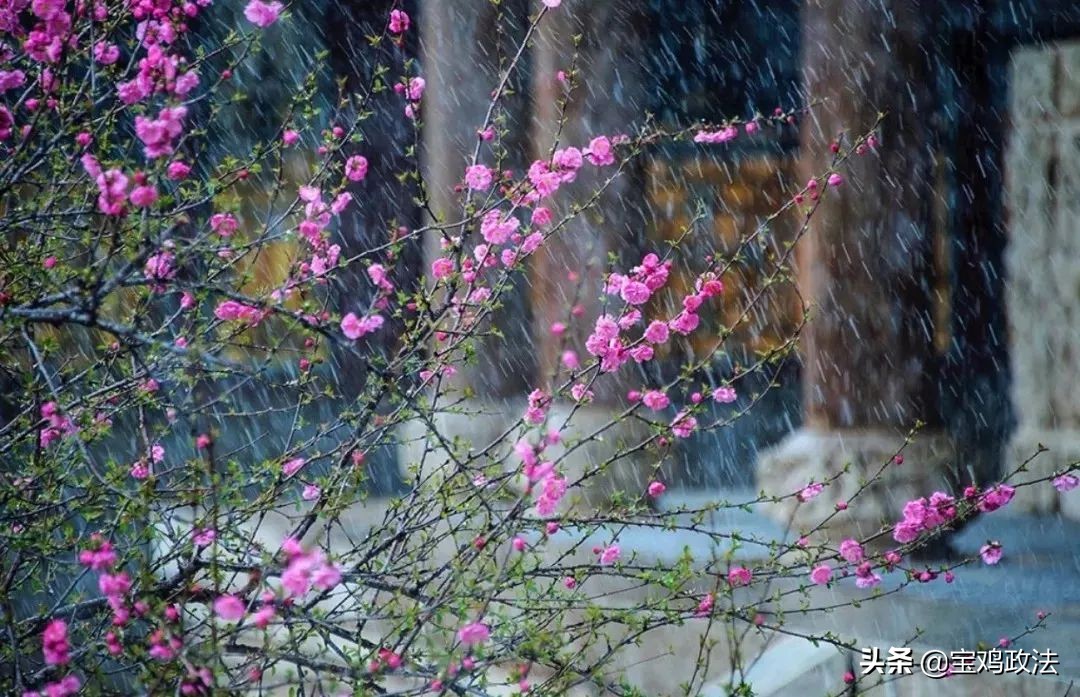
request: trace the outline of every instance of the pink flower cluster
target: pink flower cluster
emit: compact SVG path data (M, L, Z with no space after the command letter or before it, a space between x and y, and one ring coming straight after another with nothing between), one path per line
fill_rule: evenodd
M73 675L69 675L57 681L46 684L41 691L27 691L23 693L22 697L73 697L78 694L81 687L81 682L77 676Z
M44 658L47 665L54 666L62 666L70 662L70 645L68 641L67 626L65 622L59 619L53 619L45 627L42 637Z
M997 484L989 489L978 497L978 507L981 512L992 512L1005 506L1011 501L1015 494L1015 488L1006 484ZM973 487L969 487L965 492L965 498L971 498L978 495Z
M382 327L384 323L384 318L378 314L362 317L350 312L343 317L341 321L341 328L344 335L351 340L357 340L368 334L376 331Z
M556 472L553 463L549 461L542 461L537 448L533 446L526 440L522 439L515 444L514 449L516 455L521 459L523 464L522 473L528 481L530 487L536 495L535 503L537 514L541 517L549 517L554 515L560 502L568 490L568 481Z
M524 417L526 422L533 425L539 425L545 421L547 410L551 404L551 397L543 391L539 389L535 389L528 395L528 405Z
M119 100L127 105L133 105L143 101L157 93L164 93L182 99L199 85L199 76L195 71L182 69L185 63L184 57L174 54L169 54L162 45L172 43L175 37L174 23L167 21L162 22L150 21L142 25L142 43L148 46L146 56L138 61L139 72L132 80L117 84Z
M40 411L41 417L49 424L39 431L39 443L43 449L48 447L60 439L77 433L78 428L70 418L61 414L58 405L54 402L50 401L42 404Z
M394 85L395 92L405 97L407 103L404 112L406 117L411 119L415 118L419 113L419 106L426 88L426 80L418 76L414 76L403 82L398 83Z
M176 273L176 269L174 265L175 257L173 253L166 251L162 251L148 257L144 267L144 274L145 278L152 282L152 288L160 293L166 288L164 282L175 278Z
M98 202L98 208L103 214L111 216L121 216L125 214L126 210L125 206L128 196L129 179L121 170L114 168L107 170L103 170L97 160L91 154L84 154L81 160L84 169L93 180L99 191Z
M605 289L608 294L617 294L627 303L635 306L644 304L649 300L652 294L661 288L667 283L672 264L670 260L662 262L656 254L650 253L644 257L641 264L631 270L630 274L625 276L617 273L613 273L609 275Z
M251 0L246 6L244 12L246 19L260 28L266 28L276 22L283 8L282 2L262 2L262 0Z
M241 321L251 326L258 325L267 314L263 311L256 307L232 300L221 301L215 309L214 313L217 318L222 321Z
M171 155L174 150L174 142L183 132L183 120L187 114L187 109L183 106L163 108L155 119L149 119L141 115L135 117L135 130L137 137L144 143L144 153L148 159L154 159Z
M306 281L325 284L325 275L339 263L341 249L340 245L330 243L330 238L327 229L334 216L340 215L352 201L352 195L347 192L340 192L328 205L323 199L323 191L315 186L300 186L298 192L298 199L304 203L304 220L298 224L298 233L310 248L311 257L299 261L284 286L271 292L271 297L278 302L282 302L293 294L298 285Z
M458 630L457 635L458 640L465 646L472 646L482 644L488 641L491 635L490 628L485 624L481 622L473 622L463 626Z
M906 503L903 510L904 519L894 526L893 537L897 542L904 544L914 541L924 532L929 531L954 519L957 513L955 498L943 492L934 492L929 498L923 497Z
M92 548L80 550L79 559L81 564L95 571L107 570L112 568L117 560L117 555L111 543L98 533L94 533L91 537Z
M409 15L404 11L397 9L390 11L388 28L391 33L396 34L403 34L410 28L411 22Z
M288 537L281 546L288 560L286 568L282 574L281 579L287 597L303 597L313 588L322 591L330 590L341 582L342 576L340 569L326 558L320 550L305 552L298 541Z
M738 129L733 126L729 126L715 131L703 130L696 133L693 139L695 143L716 144L730 141L737 137L739 133Z

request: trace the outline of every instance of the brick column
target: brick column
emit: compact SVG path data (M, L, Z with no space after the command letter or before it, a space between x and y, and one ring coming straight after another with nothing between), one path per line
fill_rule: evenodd
M549 10L540 25L534 53L534 153L537 158L548 159L553 145L585 148L594 136L631 133L649 108L651 83L645 64L645 48L649 39L648 4L643 0L598 3L591 0L565 0L558 8ZM577 218L536 253L530 271L534 316L534 339L541 381L563 383L569 373L559 365L564 347L576 351L584 365L592 358L585 349L585 341L602 311L603 283L609 253L618 254L622 271L640 262L646 231L646 197L643 171L635 166L618 178L599 198L596 206ZM591 432L609 422L616 404L625 405L624 395L634 371L627 365L619 373L604 375L596 382L594 402L576 411L567 439ZM558 190L552 207L557 219L588 198L614 170L587 165L580 170L576 181ZM644 489L647 463L627 460L616 462L587 495L598 502L613 490L640 491ZM566 464L571 470L604 461L614 448L638 442L644 435L627 422L605 432L604 442L595 442L579 450L580 457ZM561 70L569 73L575 64L578 72L568 96L565 123L559 129L560 103L570 87L557 76ZM553 421L561 423L572 404L556 404L551 411ZM555 321L569 324L564 337L553 335L549 329ZM569 322L569 310L577 304L584 311ZM574 36L580 36L576 64L574 60ZM538 0L533 1L534 12L543 6Z
M1080 70L1080 41L1053 46L1018 49L1013 55L1010 76L1010 117L1012 128L1005 158L1009 237L1006 249L1006 304L1010 328L1008 339L1012 377L1011 397L1018 424L1006 453L1005 468L1010 470L1034 454L1041 443L1050 450L1031 462L1030 475L1047 476L1080 458L1080 400L1076 396L1076 384L1080 371L1080 177L1080 84L1075 71ZM1042 513L1060 511L1073 518L1080 518L1080 498L1075 493L1061 494L1046 484L1018 490L1017 503L1021 508Z
M932 103L928 56L928 19L917 5L897 0L871 6L859 0L812 0L803 8L803 70L808 95L829 100L802 123L802 170L807 178L826 169L831 158L829 143L841 132L857 133L873 124L879 111L886 112L877 152L856 158L841 188L827 191L799 254L800 288L814 310L803 348L804 426L759 458L759 485L772 494L787 494L834 474L850 462L853 471L809 504L798 508L796 525L814 524L860 487L860 477L871 475L902 444L904 434L918 420L928 424L907 452L905 465L890 467L884 482L856 500L841 522L863 532L874 532L881 522L895 520L904 501L945 487L953 447L943 432L937 408L931 291L933 279L931 134L928 119Z

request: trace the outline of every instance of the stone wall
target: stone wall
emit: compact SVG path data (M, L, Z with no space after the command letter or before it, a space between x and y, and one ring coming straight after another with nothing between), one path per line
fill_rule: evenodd
M1080 400L1075 389L1080 372L1080 99L1080 41L1053 45L1016 49L1011 62L1009 107L1012 126L1005 157L1009 242L1006 251L1006 289L1013 404L1019 424L1009 447L1005 465L1007 472L1033 455L1041 444L1050 449L1030 463L1032 476L1048 476L1068 464L1080 460ZM1027 510L1044 513L1059 511L1073 518L1080 517L1080 502L1044 485L1018 492L1017 503Z

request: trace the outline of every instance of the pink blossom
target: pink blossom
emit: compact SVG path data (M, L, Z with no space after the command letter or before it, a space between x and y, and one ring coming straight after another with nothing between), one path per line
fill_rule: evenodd
M256 325L263 319L263 312L258 308L235 301L231 300L227 300L220 303L215 309L215 316L222 321L226 321L241 320L252 326Z
M701 318L697 314L684 311L669 322L669 327L674 331L683 335L687 335L696 329L699 324Z
M405 98L414 102L420 101L426 88L426 82L424 78L418 76L410 78L404 90Z
M117 62L120 56L120 52L119 48L116 44L99 41L93 47L94 60L103 65L111 65Z
M581 367L579 358L576 352L568 349L564 351L561 357L561 360L564 366L571 370L575 370Z
M807 502L817 497L822 491L825 485L821 483L810 483L800 491L797 495L798 500L802 502Z
M552 221L553 217L550 209L541 206L533 209L531 216L531 223L536 226L543 226L548 224Z
M301 495L302 499L306 501L310 501L318 499L321 494L321 490L317 485L309 484L303 488Z
M730 567L727 577L729 585L734 587L750 585L752 578L752 572L747 568L740 566Z
M841 542L839 550L841 556L850 563L859 563L863 561L864 551L861 545L855 539L846 539Z
M10 138L15 124L11 111L6 106L0 105L0 142Z
M618 545L612 543L601 550L599 560L601 565L610 565L616 562L621 557L621 551Z
M829 186L835 187L839 187L844 181L843 177L838 173L834 173L828 176L827 182Z
M211 545L216 538L216 531L212 528L197 528L193 530L192 540L195 547L205 547Z
M287 461L282 465L282 470L285 477L290 477L302 468L306 463L305 458L300 457L294 458Z
M988 565L997 565L1003 556L1003 549L999 542L989 542L980 548L980 555L984 563Z
M543 4L548 8L558 8L561 4L562 0L542 0Z
M111 543L99 534L96 533L91 536L91 541L95 546L89 549L80 550L79 557L80 564L86 566L95 571L100 571L110 569L116 562L117 556Z
M566 479L559 476L553 475L545 478L542 483L540 495L536 498L536 506L537 514L541 517L548 517L554 514L560 501L564 497L568 487Z
M521 246L521 252L526 255L531 254L536 251L540 247L544 240L542 233L534 232L526 237Z
M147 258L144 268L144 274L147 279L154 281L163 281L172 279L175 275L176 271L173 264L175 258L173 254L169 252L160 252Z
M269 604L265 604L251 615L251 620L254 625L260 629L266 629L274 618L276 614L274 606Z
M503 244L507 242L520 226L519 220L512 216L504 216L499 210L492 210L485 214L481 222L481 234L489 244Z
M445 257L440 257L432 262L431 266L432 274L435 279L444 279L450 276L454 271L455 265L452 259Z
M181 181L187 178L190 173L191 169L190 165L178 160L169 163L166 172L166 177L171 180L176 181Z
M245 17L252 23L261 28L265 28L276 22L283 7L280 2L273 2L267 3L260 0L251 0L245 8L244 13Z
M649 496L654 498L663 494L666 490L666 486L662 482L653 480L648 486L647 491Z
M397 34L401 34L405 32L410 28L411 22L409 15L401 10L395 9L390 12L389 19L389 23L388 27L391 33Z
M233 595L226 594L218 597L213 604L215 614L221 619L227 621L238 621L244 616L246 607L244 602L239 598Z
M810 575L811 580L814 584L821 585L827 584L832 578L832 569L826 564L822 563L814 567L811 572Z
M702 597L695 611L695 617L706 617L711 614L714 606L714 596L710 593Z
M735 401L737 397L735 389L732 387L727 385L716 388L712 393L713 400L719 403L731 403Z
M131 587L131 582L130 578L126 572L122 572L115 574L103 574L99 576L98 581L99 591L108 598L113 606L122 601L123 596L127 594Z
M368 334L376 331L382 327L384 323L384 318L379 315L371 315L361 318L353 313L349 313L341 319L341 327L342 331L346 337L352 340L356 340Z
M213 232L223 237L229 237L237 230L239 225L235 216L230 213L219 213L211 216L210 221L210 225Z
M490 629L486 624L479 622L472 622L460 628L457 633L457 638L463 645L468 646L476 645L484 643L490 639Z
M644 283L637 281L629 280L622 285L620 295L624 301L632 305L641 305L648 301L651 293L648 287Z
M881 577L874 573L869 562L864 562L857 567L856 572L856 586L861 589L871 588L881 583Z
M312 585L315 589L324 591L332 589L341 583L343 577L341 571L337 565L323 560L314 570L312 574Z
M0 70L0 93L20 87L24 84L26 79L24 71L20 70Z
M135 129L137 137L143 142L145 156L152 159L170 155L173 151L173 141L183 133L182 121L187 116L187 109L183 106L163 108L155 119L150 119L140 115L135 117Z
M351 181L358 182L364 180L367 175L369 166L366 158L360 155L355 155L347 159L345 166L345 173L347 178Z
M148 208L154 204L158 198L158 193L155 187L147 185L142 185L134 188L131 192L129 198L132 204L138 208Z
M493 173L486 165L474 165L466 168L465 178L465 182L468 187L473 190L486 190L491 187L493 180Z
M70 660L70 647L68 640L66 623L59 619L53 619L46 626L42 634L43 650L46 664L51 666L66 665Z
M670 399L664 392L657 390L650 390L643 395L642 402L646 407L654 411L659 411L667 408L670 404Z
M571 387L571 396L578 402L591 400L594 395L592 391L588 389L586 384L581 383L577 383Z
M979 502L978 507L982 512L992 512L1008 504L1012 499L1015 493L1015 489L1007 484L997 484L985 493Z
M714 144L727 142L737 137L738 131L734 126L730 126L717 131L701 131L696 134L693 139L695 143L703 143Z
M1080 486L1080 479L1069 473L1065 473L1054 478L1052 484L1057 491L1064 493L1072 490Z
M680 438L689 438L698 425L696 418L684 411L677 414L673 420L671 425L673 434Z
M607 137L603 136L599 136L592 139L588 147L585 152L585 156L593 166L605 166L614 164L615 160L611 143Z
M669 330L667 324L661 321L654 320L649 325L644 333L644 337L649 343L656 344L660 344L666 342L669 337Z

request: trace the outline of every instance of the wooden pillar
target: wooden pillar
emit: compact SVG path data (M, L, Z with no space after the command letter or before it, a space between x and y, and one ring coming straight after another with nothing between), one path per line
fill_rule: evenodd
M423 76L426 82L422 106L421 165L429 203L436 222L456 222L465 215L460 187L473 156L494 92L520 46L527 28L528 0L456 0L452 2L422 2L418 16ZM501 336L488 335L475 341L475 359L468 363L455 359L456 373L440 382L443 390L454 393L443 402L453 401L454 408L437 414L436 427L447 442L459 437L476 449L483 448L500 436L524 411L527 393L535 386L535 367L526 279L520 273L512 286L500 296L501 305L479 329L484 334L496 327ZM523 173L530 156L528 65L525 61L514 68L504 97L498 102L494 115L496 138L481 145L479 163ZM426 424L416 420L403 425L398 452L403 469L419 464L426 475L443 467L449 459L444 451L427 452L432 440ZM424 242L424 270L440 255L442 234L436 230Z
M804 119L801 142L803 173L808 178L826 170L833 157L829 145L842 133L857 135L874 124L879 112L885 112L876 151L854 159L841 187L826 192L799 254L800 287L814 311L804 342L804 427L761 457L759 479L769 493L792 493L811 480L822 481L850 463L854 470L816 500L798 508L797 524L815 523L858 488L860 475L873 474L902 443L905 433L919 421L928 424L907 454L905 465L889 468L885 482L853 503L845 517L871 531L883 520L894 518L905 500L948 487L945 474L951 455L950 441L940 428L932 303L933 269L932 208L933 199L932 76L930 69L932 15L920 4L897 0L870 4L857 0L811 0L804 6L802 47L805 88L809 98L828 100Z
M557 8L549 10L540 23L534 54L534 155L548 161L554 148L586 148L594 137L634 133L650 107L652 82L648 74L645 47L649 45L651 29L647 1L595 2L591 0L566 0ZM592 360L584 345L604 307L603 278L609 270L609 255L615 254L622 272L641 261L647 227L645 181L641 167L630 165L598 198L595 205L578 216L556 236L550 238L531 260L530 280L534 317L533 336L542 388L564 384L570 373L561 361L565 350L575 351L584 366ZM629 365L614 374L604 374L593 384L594 401L575 409L570 402L556 402L551 411L552 421L561 424L572 408L575 416L564 434L564 444L610 423L615 408L624 408L627 387L641 387L641 376ZM643 492L651 463L643 457L618 459L585 493L589 503L601 503L614 491ZM614 447L623 447L647 437L636 423L624 422L606 430L604 439L575 450L573 458L563 465L572 474L608 459ZM575 181L560 188L550 205L557 221L578 205L585 204L616 168L586 165L579 170ZM550 331L555 322L567 325L564 335ZM567 99L564 120L560 123L563 98ZM533 10L538 13L543 3L533 0Z
M632 133L650 107L650 86L644 54L614 47L646 46L649 38L647 3L642 0L602 4L587 0L568 0L545 15L536 42L534 77L534 151L536 158L548 160L554 147L587 147L592 137ZM540 373L545 380L558 371L564 345L579 354L584 364L588 358L584 344L602 310L603 279L608 267L608 254L615 253L622 260L622 271L640 262L646 230L644 175L637 165L629 167L599 198L595 206L574 220L565 231L550 240L536 255L530 272ZM574 182L560 189L555 198L556 213L565 214L573 205L583 203L614 171L613 167L598 168L585 165ZM612 402L626 390L623 383L609 375L598 384L597 401ZM560 73L569 74L574 64L574 36L580 36L573 87L558 77ZM549 329L557 321L569 325L565 337L554 336ZM560 127L560 102L568 97L564 124ZM569 310L577 304L584 312L570 321Z

